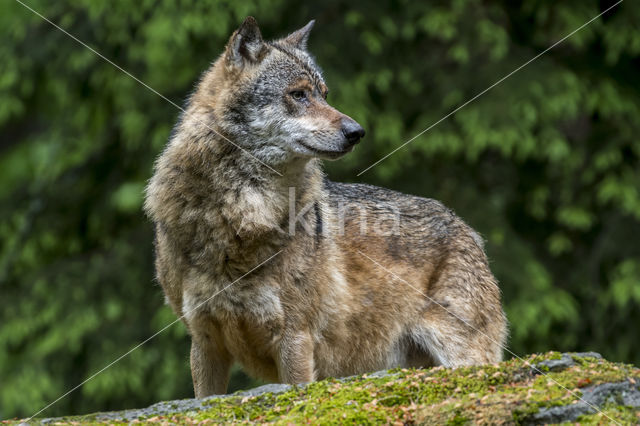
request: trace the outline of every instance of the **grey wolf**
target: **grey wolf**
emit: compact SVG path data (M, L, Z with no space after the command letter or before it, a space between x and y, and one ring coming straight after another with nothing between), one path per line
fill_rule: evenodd
M489 268L480 236L440 202L367 185L334 183L323 177L321 159L334 160L350 152L366 133L356 121L326 103L327 86L306 45L313 22L286 37L275 41L264 41L255 19L249 16L231 37L223 53L203 75L156 166L146 191L145 210L156 226L156 276L173 311L182 318L192 338L191 369L196 397L225 393L232 364L238 361L248 373L273 382L299 383L402 366L460 366L500 361L507 328L498 285ZM277 252L277 256L213 298L210 297ZM425 297L395 278L394 274L417 288Z

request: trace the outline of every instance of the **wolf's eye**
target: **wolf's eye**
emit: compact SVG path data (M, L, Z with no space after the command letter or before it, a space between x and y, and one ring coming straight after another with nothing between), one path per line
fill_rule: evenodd
M290 95L294 100L299 101L306 99L306 95L304 91L300 90L295 90L291 92L290 91Z

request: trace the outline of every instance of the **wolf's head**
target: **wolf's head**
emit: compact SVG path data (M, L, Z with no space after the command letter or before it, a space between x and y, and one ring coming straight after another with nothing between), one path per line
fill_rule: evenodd
M223 54L204 77L196 93L200 103L208 101L216 125L234 142L261 160L271 164L282 164L297 158L318 157L328 159L335 159L351 151L364 135L364 130L356 121L329 105L326 100L328 89L318 67L306 49L307 40L314 21L282 39L269 42L264 41L254 18L248 17L231 37Z

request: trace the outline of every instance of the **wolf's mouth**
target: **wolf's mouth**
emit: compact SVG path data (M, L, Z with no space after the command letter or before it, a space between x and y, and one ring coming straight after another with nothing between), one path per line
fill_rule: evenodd
M331 158L337 158L342 156L350 152L353 148L353 146L349 146L347 149L340 151L332 151L319 149L309 145L304 142L304 141L299 139L296 142L308 150L319 155L325 156Z

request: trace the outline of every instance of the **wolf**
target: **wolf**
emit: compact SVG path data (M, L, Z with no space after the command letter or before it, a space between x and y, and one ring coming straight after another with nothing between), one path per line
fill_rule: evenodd
M440 202L367 185L334 183L324 177L320 161L337 159L350 152L366 133L354 119L327 104L328 87L306 44L314 21L280 40L264 41L255 19L249 16L230 38L223 53L202 76L156 165L147 188L144 207L155 226L156 274L170 307L185 323L191 338L191 371L196 398L226 392L231 364L238 362L250 374L268 381L298 384L329 377L341 377L395 367L462 366L501 361L507 322L501 306L500 290L490 270L480 236Z

